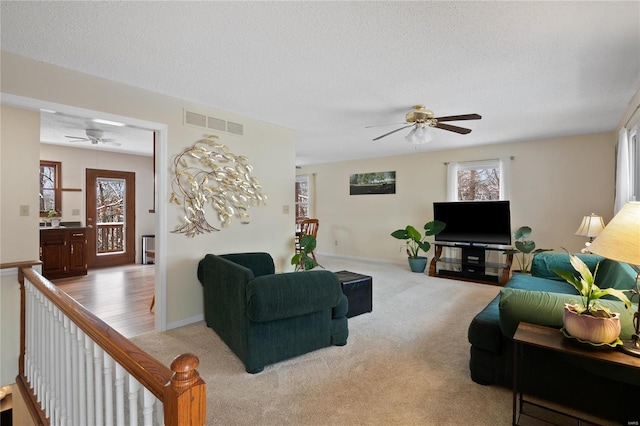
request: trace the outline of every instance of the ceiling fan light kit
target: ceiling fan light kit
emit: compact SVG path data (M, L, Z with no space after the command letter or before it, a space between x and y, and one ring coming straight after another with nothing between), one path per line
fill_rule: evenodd
M433 134L429 126L423 123L417 123L414 127L405 138L407 141L411 142L416 145L420 145L429 142L433 139Z
M431 141L433 136L429 128L437 128L461 134L467 134L471 132L471 129L461 127L443 123L447 121L476 120L483 118L478 114L469 114L439 117L435 117L432 111L426 109L424 105L414 105L413 110L406 114L405 119L407 125L392 131L373 139L375 141L399 131L410 127L414 127L405 138L415 144L421 144Z

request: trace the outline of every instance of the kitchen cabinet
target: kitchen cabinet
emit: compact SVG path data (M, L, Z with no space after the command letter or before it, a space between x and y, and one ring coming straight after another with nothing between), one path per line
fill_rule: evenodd
M86 261L87 257L86 228L50 228L50 229L40 229L40 259L42 262L42 273L44 277L51 279L82 275L87 275L87 266Z

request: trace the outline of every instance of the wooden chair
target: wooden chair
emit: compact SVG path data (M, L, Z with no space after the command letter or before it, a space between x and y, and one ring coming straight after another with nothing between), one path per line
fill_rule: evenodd
M305 218L300 223L300 230L296 234L296 253L301 253L301 248L299 243L300 239L303 235L312 235L317 238L317 234L319 226L319 222L318 219L313 219ZM311 254L312 258L317 261L314 251Z

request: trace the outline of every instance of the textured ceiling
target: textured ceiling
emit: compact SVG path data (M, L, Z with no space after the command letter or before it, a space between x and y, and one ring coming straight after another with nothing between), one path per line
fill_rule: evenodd
M614 130L640 84L640 2L254 2L187 2L157 1L131 2L1 2L1 47L5 51L180 98L212 106L296 130L297 164L304 164L409 153L415 148L403 139L408 129L374 142L372 138L395 129L414 104L424 104L438 115L479 113L483 120L457 123L473 130L468 136L435 129L435 140L421 147L423 151Z

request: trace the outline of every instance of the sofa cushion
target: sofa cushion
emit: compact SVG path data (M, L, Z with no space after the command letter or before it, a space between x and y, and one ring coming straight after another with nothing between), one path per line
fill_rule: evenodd
M262 322L300 316L332 308L338 304L343 294L337 277L333 272L319 270L267 275L255 278L247 284L246 294L247 302L247 314L250 320L257 322Z
M263 252L256 252L252 253L240 253L226 254L219 256L244 267L250 269L254 277L259 277L265 275L270 275L275 273L275 266L272 258L270 254Z
M512 277L505 286L507 288L511 288L523 290L540 291L545 291L557 293L578 294L576 289L565 281L558 281L525 274L519 274L517 273L512 275Z
M526 322L560 329L563 325L562 315L565 303L575 303L579 296L541 291L530 291L508 288L503 288L500 293L499 312L499 319L500 327L504 336L512 338L520 322ZM622 302L610 300L600 300L601 304L608 307L614 312L620 312L621 333L620 339L629 339L634 330L632 321L634 313L637 309L637 305L632 305L632 309L627 310Z
M531 272L531 276L566 282L552 270L560 270L564 270L573 271L574 269L571 264L568 255L560 255L557 253L544 252L535 254L532 261ZM576 254L589 268L593 272L598 262L604 260L604 258L600 256L591 254Z
M631 266L625 263L611 260L609 259L604 259L600 264L596 277L596 285L601 288L614 288L620 290L627 290L635 288L635 280L637 275Z

